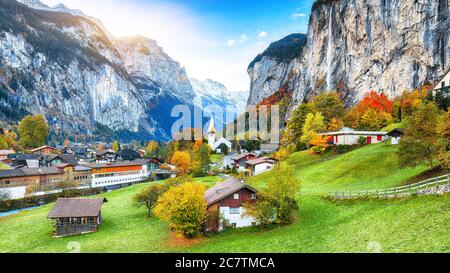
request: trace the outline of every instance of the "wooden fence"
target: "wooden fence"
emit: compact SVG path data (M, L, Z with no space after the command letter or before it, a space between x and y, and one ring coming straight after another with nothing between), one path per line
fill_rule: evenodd
M386 189L382 189L359 191L344 191L330 192L328 196L339 199L355 198L362 197L391 197L408 195L415 194L427 194L436 192L439 190L446 191L450 191L450 174L447 174L432 178L431 178L412 184Z

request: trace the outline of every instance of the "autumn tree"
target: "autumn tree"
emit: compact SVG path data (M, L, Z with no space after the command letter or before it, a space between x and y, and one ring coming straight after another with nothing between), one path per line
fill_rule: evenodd
M337 131L341 130L344 126L344 124L341 119L333 117L328 124L328 130L331 131Z
M193 151L194 157L193 170L193 174L195 177L204 176L209 171L211 162L210 155L210 148L208 144L203 144L198 148Z
M302 135L300 139L300 141L308 145L311 141L317 134L317 132L325 130L326 128L323 115L319 112L315 113L316 114L311 113L307 114L305 122L302 129Z
M244 203L243 205L245 209L244 211L244 215L252 217L256 220L260 227L264 228L271 224L276 218L276 208L273 201L263 193L257 193L257 198L256 202L252 203L248 202Z
M287 123L285 132L284 133L282 141L285 144L291 144L291 143L295 144L299 143L302 135L302 129L308 114L312 112L310 104L300 104L292 113L290 118Z
M154 184L156 185L152 185L149 187L145 188L133 196L133 200L137 207L139 207L146 206L148 210L147 215L149 217L151 216L153 208L155 207L159 198L166 190L166 189L163 185L159 184Z
M182 233L186 238L192 238L198 235L201 230L201 225L205 222L207 204L204 198L205 188L203 184L188 182L172 187L158 199L157 204L153 210L154 214L161 219L169 224L170 228Z
M441 121L440 111L434 103L429 103L421 105L406 121L406 124L404 134L400 142L399 149L399 161L402 166L416 166L421 164L426 160L432 170L433 166L433 162L437 157L440 150L439 133L438 126Z
M145 156L148 157L156 157L158 153L158 148L159 150L158 143L155 141L149 141L147 145L145 151Z
M288 158L295 150L295 146L293 145L286 145L288 146L283 146L278 149L273 155L273 157L279 161L282 161Z
M17 136L14 132L7 129L3 129L3 134L0 134L0 149L6 149L17 148L17 141L16 143Z
M439 151L438 158L441 165L444 169L449 170L450 170L450 108L449 111L445 112L442 116L442 118L441 122L438 127L439 137Z
M116 139L113 143L112 148L116 153L121 150L120 144Z
M26 148L36 148L45 144L47 140L49 133L49 128L45 119L42 115L36 115L32 116L28 115L22 119L18 127L18 131L20 138L20 143Z
M181 175L183 175L187 174L191 171L192 167L191 157L189 153L184 151L177 151L173 154L172 158L171 163L175 165L177 169L177 173Z
M272 203L276 211L277 222L282 223L291 223L293 219L293 213L298 207L297 201L300 191L300 180L295 176L293 168L285 162L280 162L272 171L268 173L267 186L262 192Z
M338 92L332 91L334 92L328 92L322 93L314 97L313 98L311 103L314 110L314 112L321 112L324 117L325 122L327 123L333 118L337 118L342 116L345 110L343 102L340 98Z
M97 150L101 152L103 152L106 148L104 143L100 142L97 147Z
M319 154L323 154L329 145L327 141L328 137L327 136L323 136L317 135L311 140L310 145L311 146L313 147L311 149L314 153Z
M64 147L68 147L72 144L71 143L69 139L65 139L63 143Z

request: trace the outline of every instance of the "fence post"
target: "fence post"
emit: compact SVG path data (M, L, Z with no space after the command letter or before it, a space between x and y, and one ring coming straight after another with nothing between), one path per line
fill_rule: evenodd
M426 179L426 195L428 192L428 179Z
M377 199L379 194L378 191L378 190L377 188L376 193Z

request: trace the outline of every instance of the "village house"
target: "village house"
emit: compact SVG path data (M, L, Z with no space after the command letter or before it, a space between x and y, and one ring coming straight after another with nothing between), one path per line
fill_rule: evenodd
M59 154L60 152L61 151L53 147L46 145L33 149L31 149L30 152L34 154Z
M247 168L247 164L246 162L250 160L254 159L257 157L253 154L248 152L244 152L232 158L233 163L233 167L237 169L239 171L245 171Z
M98 163L102 163L111 162L115 161L116 154L115 153L113 150L111 150L107 149L109 150L97 151L96 152L96 162Z
M404 130L401 128L396 128L387 133L387 136L391 139L391 143L392 145L396 145L400 143L401 138L404 134Z
M343 128L342 130L333 132L321 133L317 135L328 136L328 142L333 145L353 145L358 144L361 137L364 137L367 144L372 144L382 142L387 139L387 133L379 131L357 131L350 128Z
M48 215L48 218L54 220L55 236L58 237L76 235L87 233L96 232L99 226L103 221L101 210L102 203L108 202L106 198L100 197L102 198L59 198Z
M115 157L115 160L121 160L126 161L124 160L130 161L134 160L141 159L141 156L139 152L135 150L127 148L126 148L119 150Z
M444 75L441 78L432 88L433 95L436 95L437 92L441 92L444 95L448 96L450 88L450 69L448 69Z
M6 170L0 171L0 189L5 190L9 193L11 199L16 199L25 197L27 192L27 188L34 188L36 192L41 188L50 187L65 180L66 174L64 170L60 168L54 167L45 167L43 168L25 168Z
M256 199L256 195L257 191L240 180L235 178L228 178L228 179L205 191L205 199L207 203L207 216L204 228L207 232L221 231L226 227L233 227L237 228L251 226L257 224L256 220L252 217L245 215L245 209L243 204L247 202L254 202Z
M128 186L147 179L150 176L151 172L150 173L151 160L143 159L128 161L121 161L109 163L90 163L85 166L92 168L92 187L94 188L101 187L107 190L117 189L124 186Z
M277 161L276 159L268 157L261 157L246 161L247 167L250 172L250 175L257 175L263 173L272 169L276 163Z
M0 150L0 160L3 160L8 159L8 155L10 154L14 154L16 152L13 150Z

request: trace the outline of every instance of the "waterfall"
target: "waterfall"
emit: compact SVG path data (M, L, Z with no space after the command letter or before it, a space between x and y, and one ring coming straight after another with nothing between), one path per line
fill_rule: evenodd
M327 54L326 58L327 64L327 71L326 84L327 90L331 90L332 88L332 67L331 69L333 58L333 51L332 53L333 47L333 32L332 19L333 7L331 6L329 14L328 29L328 37Z

